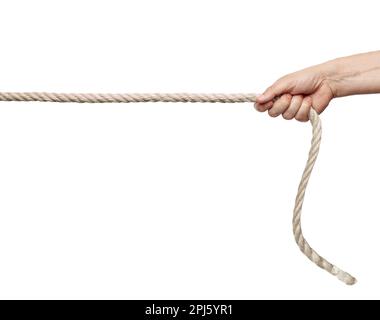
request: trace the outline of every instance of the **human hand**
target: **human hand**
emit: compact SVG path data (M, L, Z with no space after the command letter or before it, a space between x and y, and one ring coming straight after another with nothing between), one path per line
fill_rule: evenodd
M282 114L283 118L289 120L294 118L300 121L308 121L310 108L312 107L319 113L323 112L330 102L335 96L333 83L329 79L324 65L318 65L286 75L267 88L264 93L258 96L255 105L256 109L261 112L268 111L269 116L276 117Z

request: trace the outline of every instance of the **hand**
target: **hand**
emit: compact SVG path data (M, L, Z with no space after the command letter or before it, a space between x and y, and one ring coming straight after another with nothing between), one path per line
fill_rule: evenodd
M318 65L293 73L287 75L281 78L268 88L267 88L263 94L258 96L255 106L258 111L264 112L268 110L268 114L274 118L282 114L283 118L289 120L294 118L300 121L308 121L310 108L312 107L319 113L323 112L330 102L335 96L333 85L329 80L325 72L324 65Z

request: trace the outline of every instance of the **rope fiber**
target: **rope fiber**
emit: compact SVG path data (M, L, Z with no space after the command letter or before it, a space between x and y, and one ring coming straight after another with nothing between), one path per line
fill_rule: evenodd
M35 92L0 92L0 101L44 102L77 103L128 103L151 102L179 102L202 103L254 103L256 100L256 95L252 93L246 94L224 94L220 93L205 94L183 93L125 93L121 94L83 93L57 93ZM321 127L321 121L317 112L311 108L309 115L310 122L312 126L312 136L311 145L306 165L301 178L297 192L293 214L293 232L295 240L302 253L318 266L336 277L348 285L355 284L356 279L348 273L340 269L321 256L313 249L310 246L303 236L301 225L302 208L306 190L320 148L322 128Z

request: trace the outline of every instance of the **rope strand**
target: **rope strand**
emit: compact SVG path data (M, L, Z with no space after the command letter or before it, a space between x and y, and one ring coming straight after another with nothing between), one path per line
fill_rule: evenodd
M105 94L97 93L57 93L35 92L0 92L0 101L47 102L54 102L67 103L71 102L80 103L128 103L151 102L180 102L203 103L242 103L249 102L254 103L256 100L256 95L252 93L246 94L231 94L213 93L205 94L183 93L133 93L113 94L109 93ZM303 236L301 225L301 217L306 188L319 152L322 131L320 118L315 110L311 109L309 114L309 118L312 126L312 138L311 145L306 165L301 178L295 202L293 217L293 231L296 242L302 253L318 266L335 276L346 284L351 285L355 283L356 279L346 272L338 268L322 257L313 249L310 246Z

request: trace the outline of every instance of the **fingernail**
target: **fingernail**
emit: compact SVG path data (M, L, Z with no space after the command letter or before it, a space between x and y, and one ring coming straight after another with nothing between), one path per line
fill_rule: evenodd
M290 120L291 114L287 112L285 112L284 114L283 112L283 117L288 120Z

